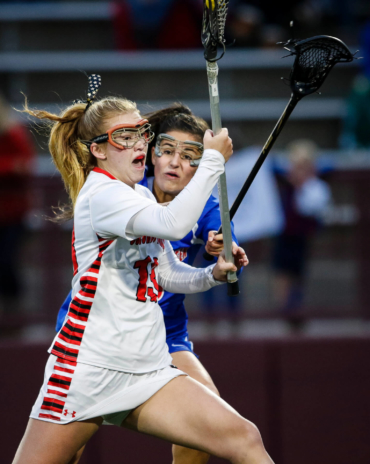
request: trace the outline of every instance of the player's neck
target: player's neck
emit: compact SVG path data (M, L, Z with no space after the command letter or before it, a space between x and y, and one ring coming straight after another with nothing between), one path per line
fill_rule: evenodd
M163 192L157 185L154 178L153 185L152 193L154 194L154 195L158 203L165 203L170 202L174 199L176 195L172 195L168 193Z

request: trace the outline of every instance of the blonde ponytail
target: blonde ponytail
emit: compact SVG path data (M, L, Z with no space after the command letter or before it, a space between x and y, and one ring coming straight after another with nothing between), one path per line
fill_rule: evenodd
M60 173L72 204L59 207L59 212L55 212L55 221L60 222L72 218L75 204L79 193L89 173L96 165L96 159L81 141L91 139L103 133L108 129L105 124L108 119L118 115L133 112L138 112L136 104L123 98L109 97L93 103L86 112L86 103L79 103L71 105L58 116L45 111L29 109L26 98L23 112L42 120L47 120L51 122L51 128L49 140L49 149L55 165Z

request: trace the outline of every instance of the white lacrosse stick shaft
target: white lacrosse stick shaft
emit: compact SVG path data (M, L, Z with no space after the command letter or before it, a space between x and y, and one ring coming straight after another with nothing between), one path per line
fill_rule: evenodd
M221 219L225 256L226 261L230 263L234 262L232 251L232 237L230 219L228 197L226 179L226 174L224 173L219 177L218 186L220 209ZM222 126L221 121L218 85L218 66L216 62L211 62L207 61L207 74L209 87L210 103L212 123L212 129L215 135L221 131ZM232 284L237 282L237 277L236 272L228 272L227 277L228 283Z

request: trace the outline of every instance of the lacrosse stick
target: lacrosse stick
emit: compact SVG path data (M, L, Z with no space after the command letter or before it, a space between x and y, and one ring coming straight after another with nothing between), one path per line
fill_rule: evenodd
M290 85L292 92L290 100L287 106L265 144L257 160L235 200L230 210L230 219L231 221L245 196L258 172L279 135L298 102L304 97L318 91L335 64L349 62L353 61L354 56L343 42L336 38L328 36L317 36L300 41L296 40L289 40L283 47L291 53L285 56L295 55L295 60L289 77ZM209 260L215 259L212 255L205 253L204 257ZM218 232L219 235L223 230L223 223Z
M225 43L224 34L226 18L229 0L204 0L203 22L202 29L202 43L205 49L204 54L207 64L207 73L209 89L212 124L212 129L214 134L218 134L221 130L222 126L221 121L218 85L218 68L217 61L225 54ZM220 211L222 228L224 232L224 242L225 258L227 262L234 262L232 252L232 238L227 190L226 179L225 173L223 173L218 180L218 184ZM237 276L235 272L228 272L227 277L228 295L234 296L239 294L239 288ZM222 52L220 56L217 56L218 50L218 46L222 47Z

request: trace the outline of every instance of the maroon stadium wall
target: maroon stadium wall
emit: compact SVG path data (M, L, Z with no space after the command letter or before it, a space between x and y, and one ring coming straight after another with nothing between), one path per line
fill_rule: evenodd
M261 340L238 342L200 342L196 344L196 351L211 374L223 398L245 417L256 423L262 434L266 447L277 464L349 464L370 464L370 442L369 438L370 422L370 339L311 339ZM26 426L28 415L42 382L44 366L48 355L45 346L2 343L0 347L0 358L2 373L0 404L2 419L0 427L2 463L10 463ZM126 463L145 464L171 463L171 446L161 440L105 425L89 443L80 464ZM210 463L220 463L224 461L212 457Z

